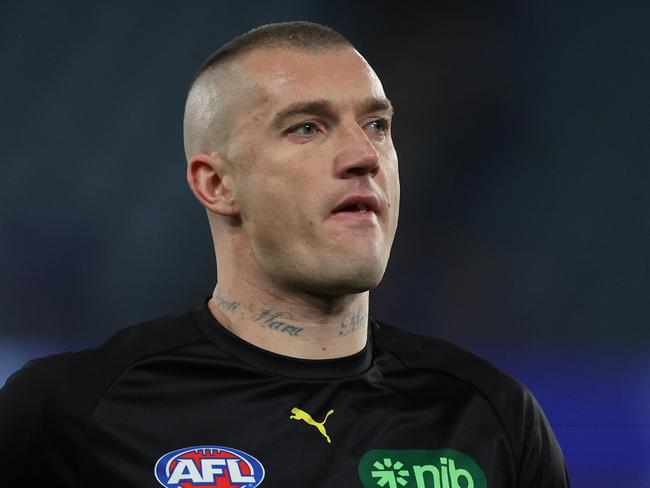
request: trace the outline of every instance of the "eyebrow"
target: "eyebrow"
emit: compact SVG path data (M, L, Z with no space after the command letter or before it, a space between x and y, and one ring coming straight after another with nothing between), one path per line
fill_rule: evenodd
M388 112L388 116L392 116L394 112L393 106L388 98L377 98L371 97L364 100L361 105L362 111L363 113L378 112Z
M273 118L271 123L273 127L281 127L286 120L297 115L316 115L334 118L336 117L336 112L334 106L330 101L323 99L318 100L294 102L276 114ZM359 104L360 112L365 114L366 113L383 111L388 112L389 118L393 113L393 107L389 99L383 98L370 97L365 99Z

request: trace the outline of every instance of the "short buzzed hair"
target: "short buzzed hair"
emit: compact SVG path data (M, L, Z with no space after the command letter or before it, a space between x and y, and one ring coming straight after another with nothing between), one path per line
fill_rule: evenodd
M318 53L334 49L354 48L351 42L338 32L324 25L305 21L288 22L269 24L255 28L233 39L212 54L203 64L194 77L187 93L183 127L185 151L188 159L198 151L206 151L211 148L206 145L211 139L211 146L220 141L219 145L227 140L228 125L227 118L220 107L227 103L227 97L217 93L215 82L222 66L256 49L281 48L289 48Z
M194 81L205 71L227 60L231 60L242 55L259 48L291 47L303 50L316 52L334 48L353 47L352 43L341 34L329 27L316 23L305 21L288 22L268 24L255 28L233 39L212 54L203 64L195 76Z

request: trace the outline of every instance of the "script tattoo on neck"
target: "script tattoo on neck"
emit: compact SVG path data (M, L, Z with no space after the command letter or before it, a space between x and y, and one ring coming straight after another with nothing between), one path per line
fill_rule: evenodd
M280 312L269 309L263 309L253 321L260 322L262 326L270 328L270 329L286 333L292 336L298 336L304 329L286 322L284 320L293 320L292 314L285 312Z
M218 289L217 290L214 296L216 302L219 307L223 310L227 312L232 312L236 310L240 306L239 302L233 300L229 300L223 297Z
M350 316L344 319L341 323L339 331L339 336L346 336L351 333L363 327L367 322L368 315L361 307L357 311Z

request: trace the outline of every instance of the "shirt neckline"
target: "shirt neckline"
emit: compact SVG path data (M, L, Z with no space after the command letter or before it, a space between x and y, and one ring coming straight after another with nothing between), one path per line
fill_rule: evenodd
M369 318L368 323L368 336L364 349L352 355L331 359L305 359L292 357L279 354L266 350L242 339L233 333L224 326L214 317L207 304L211 297L205 297L202 306L191 312L192 318L206 338L214 345L239 360L258 369L272 374L299 379L325 379L342 378L357 375L367 370L371 366L373 349L372 338L373 320Z

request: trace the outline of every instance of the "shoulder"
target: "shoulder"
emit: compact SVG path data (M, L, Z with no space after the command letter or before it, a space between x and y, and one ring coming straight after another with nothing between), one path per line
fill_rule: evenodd
M375 321L375 341L377 347L387 350L407 369L426 369L455 378L459 381L467 383L491 396L496 391L507 391L512 393L529 394L527 388L521 383L508 374L482 358L464 349L449 342L436 338L415 333L386 323L382 321Z
M190 314L164 316L129 326L120 330L103 343L97 347L76 352L67 352L31 360L25 366L10 377L2 391L16 389L17 385L21 391L26 391L32 386L41 393L51 393L57 388L84 386L84 383L93 384L108 380L111 375L117 373L140 359L190 343L201 340L202 336L192 321Z
M470 388L483 397L499 420L513 452L523 486L564 486L568 483L564 458L553 432L537 400L525 385L479 356L443 340L415 333L375 320L375 346L390 353L406 370L426 370L453 378ZM544 480L541 485L535 484Z
M385 350L399 361L406 370L426 370L450 377L474 389L488 401L501 417L511 416L513 409L520 411L524 410L527 404L534 404L534 397L525 385L484 359L462 348L444 340L419 334L390 325L382 321L375 321L375 347Z
M202 339L200 333L192 322L189 314L157 318L124 328L98 347L74 353L68 352L32 360L10 377L0 392L0 438L13 438L12 449L19 453L21 445L25 448L48 441L43 437L81 438L85 420L91 413L96 402L117 377L132 364L143 358ZM3 450L8 446L2 445Z

